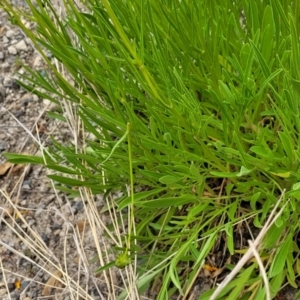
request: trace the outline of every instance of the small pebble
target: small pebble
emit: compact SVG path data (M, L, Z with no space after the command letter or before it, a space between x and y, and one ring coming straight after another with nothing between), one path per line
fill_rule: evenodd
M31 23L29 22L25 22L24 26L28 29L32 28L31 27Z
M43 58L42 57L38 55L34 60L33 65L34 68L38 68L42 66L43 62Z
M72 208L77 212L78 211L82 210L84 206L83 202L81 201L76 201Z
M23 51L27 51L28 49L28 48L24 40L22 40L18 42L15 46L17 50Z
M0 60L3 60L4 58L4 53L2 52L0 52Z
M5 62L1 64L1 68L3 72L8 72L11 66L8 62Z
M9 46L8 48L8 52L13 55L16 55L17 53L17 51L15 47L13 46Z
M12 38L14 36L15 32L14 30L8 30L6 33L6 37L8 38Z
M12 87L13 83L13 79L11 77L7 76L6 78L5 76L3 83L4 87Z
M9 41L9 39L5 36L3 36L3 44L7 44Z
M25 190L31 190L31 185L30 187L31 181L29 180L25 180L23 183L22 188Z
M27 200L22 200L20 203L20 205L24 207L27 206Z
M10 44L13 45L17 43L18 41L18 39L14 39L12 40L11 40Z
M6 147L4 142L0 142L0 152L7 150L6 149ZM4 139L6 137L4 133L3 137L4 136L2 139ZM1 141L1 137L0 135L0 139Z

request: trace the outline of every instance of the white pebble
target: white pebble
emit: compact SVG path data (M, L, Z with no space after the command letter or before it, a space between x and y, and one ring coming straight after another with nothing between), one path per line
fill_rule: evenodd
M13 37L15 33L13 30L8 30L6 33L6 37L9 38Z
M3 43L6 44L10 41L9 40L6 36L3 36Z
M17 50L21 50L26 51L28 50L28 48L24 40L22 40L18 42L15 46Z
M16 55L17 53L17 51L15 47L13 46L9 46L8 49L9 54Z
M42 66L43 64L43 60L41 56L39 55L34 59L33 66L34 68L38 68Z
M14 40L11 40L10 44L12 45L17 43L19 41L16 39L12 39Z

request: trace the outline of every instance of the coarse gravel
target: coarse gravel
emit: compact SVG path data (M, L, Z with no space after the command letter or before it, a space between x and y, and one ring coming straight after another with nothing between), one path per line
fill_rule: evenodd
M50 139L50 134L55 136L62 135L67 138L72 136L67 126L60 125L59 132L55 130L59 124L53 120L47 117L47 111L51 109L52 105L49 101L32 94L20 87L17 81L19 74L27 73L20 62L38 72L44 72L44 62L29 40L18 27L12 25L5 11L0 8L0 261L0 299L24 299L28 300L39 299L74 299L77 290L70 291L65 285L52 281L56 288L49 288L53 274L63 279L63 274L57 271L57 267L79 282L86 296L80 299L109 299L107 285L101 276L95 277L95 269L100 266L96 263L83 265L82 260L82 252L86 261L91 261L97 251L91 231L87 225L80 245L77 232L82 230L82 224L86 224L87 218L84 208L85 204L81 198L70 199L62 193L56 193L46 175L46 171L42 166L36 165L17 166L6 169L7 163L4 157L1 153L5 152L20 153L34 155L39 152L36 139L46 146ZM24 1L10 1L13 5L27 9ZM95 207L103 206L102 196L95 197ZM111 283L117 286L121 285L117 271ZM34 24L23 18L24 25L34 31ZM40 251L39 256L31 250L36 247ZM106 217L103 213L102 220L106 223ZM109 245L103 236L102 241ZM103 234L96 230L96 234Z

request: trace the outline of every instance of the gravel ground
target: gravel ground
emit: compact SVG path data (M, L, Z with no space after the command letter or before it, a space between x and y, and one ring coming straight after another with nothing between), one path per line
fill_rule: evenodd
M43 61L30 42L19 29L11 25L5 12L0 9L0 243L0 270L0 299L24 299L28 300L39 299L75 299L74 295L82 294L78 299L115 299L105 281L103 277L95 277L94 272L98 265L85 263L84 260L91 260L96 251L96 247L92 233L89 228L83 229L86 219L85 203L80 199L69 200L65 195L55 192L46 176L46 171L40 166L12 166L7 164L1 152L6 152L37 154L38 148L29 133L47 145L50 134L54 132L58 125L46 117L46 111L51 109L51 103L23 90L16 82L16 72L25 73L24 69L19 65L19 60L31 68L43 72ZM196 283L190 299L197 299L202 290L209 288L211 280L201 276ZM123 286L120 278L121 274L118 269L111 273L109 280L111 285ZM295 290L287 287L276 300L295 299ZM61 284L55 278L64 278L64 284L68 278L73 278L84 291L74 291L74 285ZM60 127L60 133L67 137L71 136L67 127ZM101 207L103 203L102 198L98 197L95 202L97 207ZM26 27L34 29L32 23L25 21ZM102 215L103 222L108 224L108 216ZM24 5L23 1L12 1L17 5ZM103 238L101 242L108 246L109 242ZM155 299L155 296L148 295L145 299ZM31 248L37 248L40 252L33 252ZM54 266L59 266L61 272Z
M50 109L51 104L47 101L29 93L20 87L16 81L16 72L25 73L25 69L20 66L19 60L36 71L43 72L43 61L30 42L19 29L11 25L5 12L0 9L0 269L0 299L93 299L115 299L108 294L109 290L103 276L95 277L95 269L100 265L87 263L97 253L92 231L89 226L83 226L87 223L85 205L80 198L69 200L65 195L55 192L46 176L46 171L40 166L12 166L6 162L1 152L26 153L33 155L39 150L30 134L43 143L48 144L50 133L55 135L57 124L46 116L46 111ZM110 284L121 285L117 270L110 278ZM60 134L71 136L67 127L60 127ZM101 207L103 202L101 197L96 197L95 205ZM26 27L33 29L33 24L25 20ZM103 236L102 241L106 246L110 244ZM14 4L23 5L24 1L14 1ZM73 277L73 283L65 284L69 279ZM106 216L102 215L102 221L106 223ZM95 228L94 234L101 235ZM60 283L57 279L61 279L64 284Z

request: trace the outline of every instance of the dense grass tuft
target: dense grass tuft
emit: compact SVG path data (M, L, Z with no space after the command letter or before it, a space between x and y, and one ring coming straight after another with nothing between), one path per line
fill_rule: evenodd
M100 271L114 264L121 268L135 263L138 276L136 283L141 292L155 284L158 291L157 299L171 299L172 295L180 294L187 299L203 269L219 272L219 281L231 270L248 247L246 240L262 228L283 190L287 190L280 207L290 200L259 246L258 251L269 282L271 297L275 296L286 282L296 288L300 269L298 232L299 228L300 170L300 136L299 97L300 92L299 19L299 1L233 1L191 0L123 0L81 0L87 10L81 11L69 0L65 0L66 18L60 19L49 1L38 1L35 7L28 0L33 20L38 24L38 33L34 34L24 27L17 12L4 0L4 6L14 22L24 30L40 51L48 49L68 73L68 78L44 55L50 69L46 77L29 70L32 77L21 83L27 89L58 104L63 100L69 102L83 124L80 147L72 141L64 145L54 141L53 147L44 151L44 164L55 172L50 177L57 182L57 187L75 196L83 186L96 194L123 190L125 195L116 200L117 209L128 211L128 232L115 262L101 267ZM248 263L223 291L220 299L264 299L266 292L257 259ZM27 161L41 163L41 159L6 154L12 162ZM202 295L200 299L210 299L211 290Z

